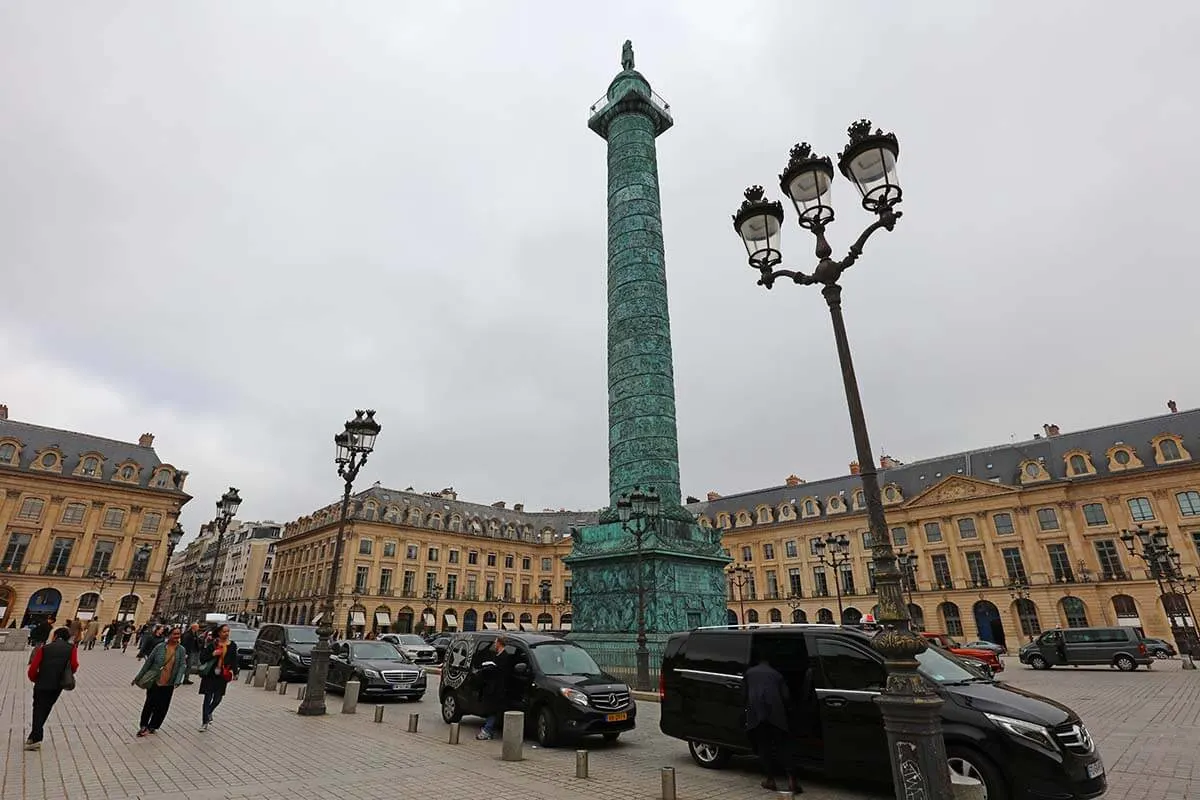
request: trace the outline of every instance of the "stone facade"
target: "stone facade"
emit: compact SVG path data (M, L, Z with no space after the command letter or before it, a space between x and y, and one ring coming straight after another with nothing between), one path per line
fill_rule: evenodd
M122 442L8 419L8 408L0 405L0 549L0 627L21 626L33 618L53 614L60 623L75 617L110 620L120 615L140 623L151 616L172 544L170 533L189 497L183 490L187 473L161 461L153 448L153 435L143 434L138 443ZM100 580L99 573L111 573L115 578Z

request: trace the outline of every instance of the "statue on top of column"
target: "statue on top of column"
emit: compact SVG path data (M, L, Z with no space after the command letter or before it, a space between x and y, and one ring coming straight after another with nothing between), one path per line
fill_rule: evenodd
M622 70L633 70L635 66L633 47L631 40L626 40L623 46L621 60Z

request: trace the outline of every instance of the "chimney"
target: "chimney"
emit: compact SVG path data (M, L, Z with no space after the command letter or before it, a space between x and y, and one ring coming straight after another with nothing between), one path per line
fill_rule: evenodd
M0 404L0 420L8 420L8 406L4 404ZM1173 406L1173 400L1172 403Z
M854 460L849 463L850 475L860 475L860 463L856 460Z
M1171 414L1178 413L1177 405L1174 400L1170 400L1167 402L1167 406ZM0 419L4 419L7 418L7 407L0 404Z
M685 499L685 504L694 504L700 502L699 498L689 495Z
M138 446L148 448L153 446L154 435L150 433L144 433L139 437Z
M880 469L890 469L898 467L903 464L889 455L885 454L880 456Z
M794 474L790 474L785 481L785 484L790 487L800 486L804 481Z
M524 511L523 503L513 503L513 511L520 513Z
M717 500L721 498L720 494L714 491L709 491L707 494L707 501L710 502Z
M457 499L457 494L452 486L442 489L440 494L442 499L455 500Z
M498 501L491 504L491 507L497 509L506 509L506 501Z

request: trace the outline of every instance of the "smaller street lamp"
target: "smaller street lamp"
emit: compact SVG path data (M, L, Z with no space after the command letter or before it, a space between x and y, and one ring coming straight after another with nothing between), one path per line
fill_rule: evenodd
M913 592L916 587L915 573L918 567L918 557L916 553L898 547L896 552L897 564L901 571L902 580L907 593L907 599L910 606L914 605L913 600Z
M623 529L634 537L636 550L637 627L636 640L636 676L637 688L642 691L650 691L649 653L646 626L646 590L643 557L643 540L646 535L658 529L661 512L661 498L652 486L644 491L635 486L629 495L622 495L616 503L618 516Z
M215 526L218 532L213 563L205 598L206 609L213 610L213 596L218 570L224 536L232 520L235 516L242 502L237 488L231 487L216 502L217 514L211 524ZM223 576L223 568L219 571Z
M1120 538L1130 555L1139 558L1146 563L1159 588L1160 601L1163 605L1182 657L1183 670L1196 670L1194 660L1197 644L1194 615L1191 608L1190 595L1197 591L1198 582L1196 577L1183 575L1180 554L1169 543L1168 529L1160 525L1148 530L1140 524L1132 531L1123 529Z
M838 623L844 623L843 611L841 576L843 566L850 562L850 545L848 537L844 534L831 534L823 540L817 539L813 544L818 560L821 564L832 568L839 612Z
M436 633L440 619L438 616L438 604L442 597L444 586L438 582L430 586L423 597L424 601L432 608L435 622L432 631L427 631L427 633Z
M790 592L786 598L787 605L791 608L792 614L789 622L795 623L799 621L797 619L798 613L803 604L801 595L794 592Z
M1030 595L1030 584L1023 578L1018 578L1009 582L1007 586L1010 596L1013 600L1023 601L1028 599Z
M146 573L147 565L152 549L150 545L144 543L138 547L134 554L133 562L129 576L131 580L131 587L129 595L134 598L135 606L134 617L136 622L136 610L140 605L140 601L136 596L136 591L138 580L147 578Z
M744 564L728 564L726 568L726 574L730 585L731 591L736 589L739 606L739 619L741 624L746 624L745 611L745 588L752 579L752 569Z

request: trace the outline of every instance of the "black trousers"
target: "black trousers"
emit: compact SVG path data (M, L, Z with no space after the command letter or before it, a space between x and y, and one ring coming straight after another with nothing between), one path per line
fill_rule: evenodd
M50 715L52 709L63 691L60 687L54 689L34 690L33 695L32 722L31 731L27 741L32 742L42 742L44 734L44 726Z
M781 776L793 777L796 773L793 763L790 733L769 723L764 723L747 732L756 754L762 763L766 777L772 779Z
M156 730L160 728L168 712L172 700L174 685L160 686L156 685L146 690L146 697L140 717L140 729Z

